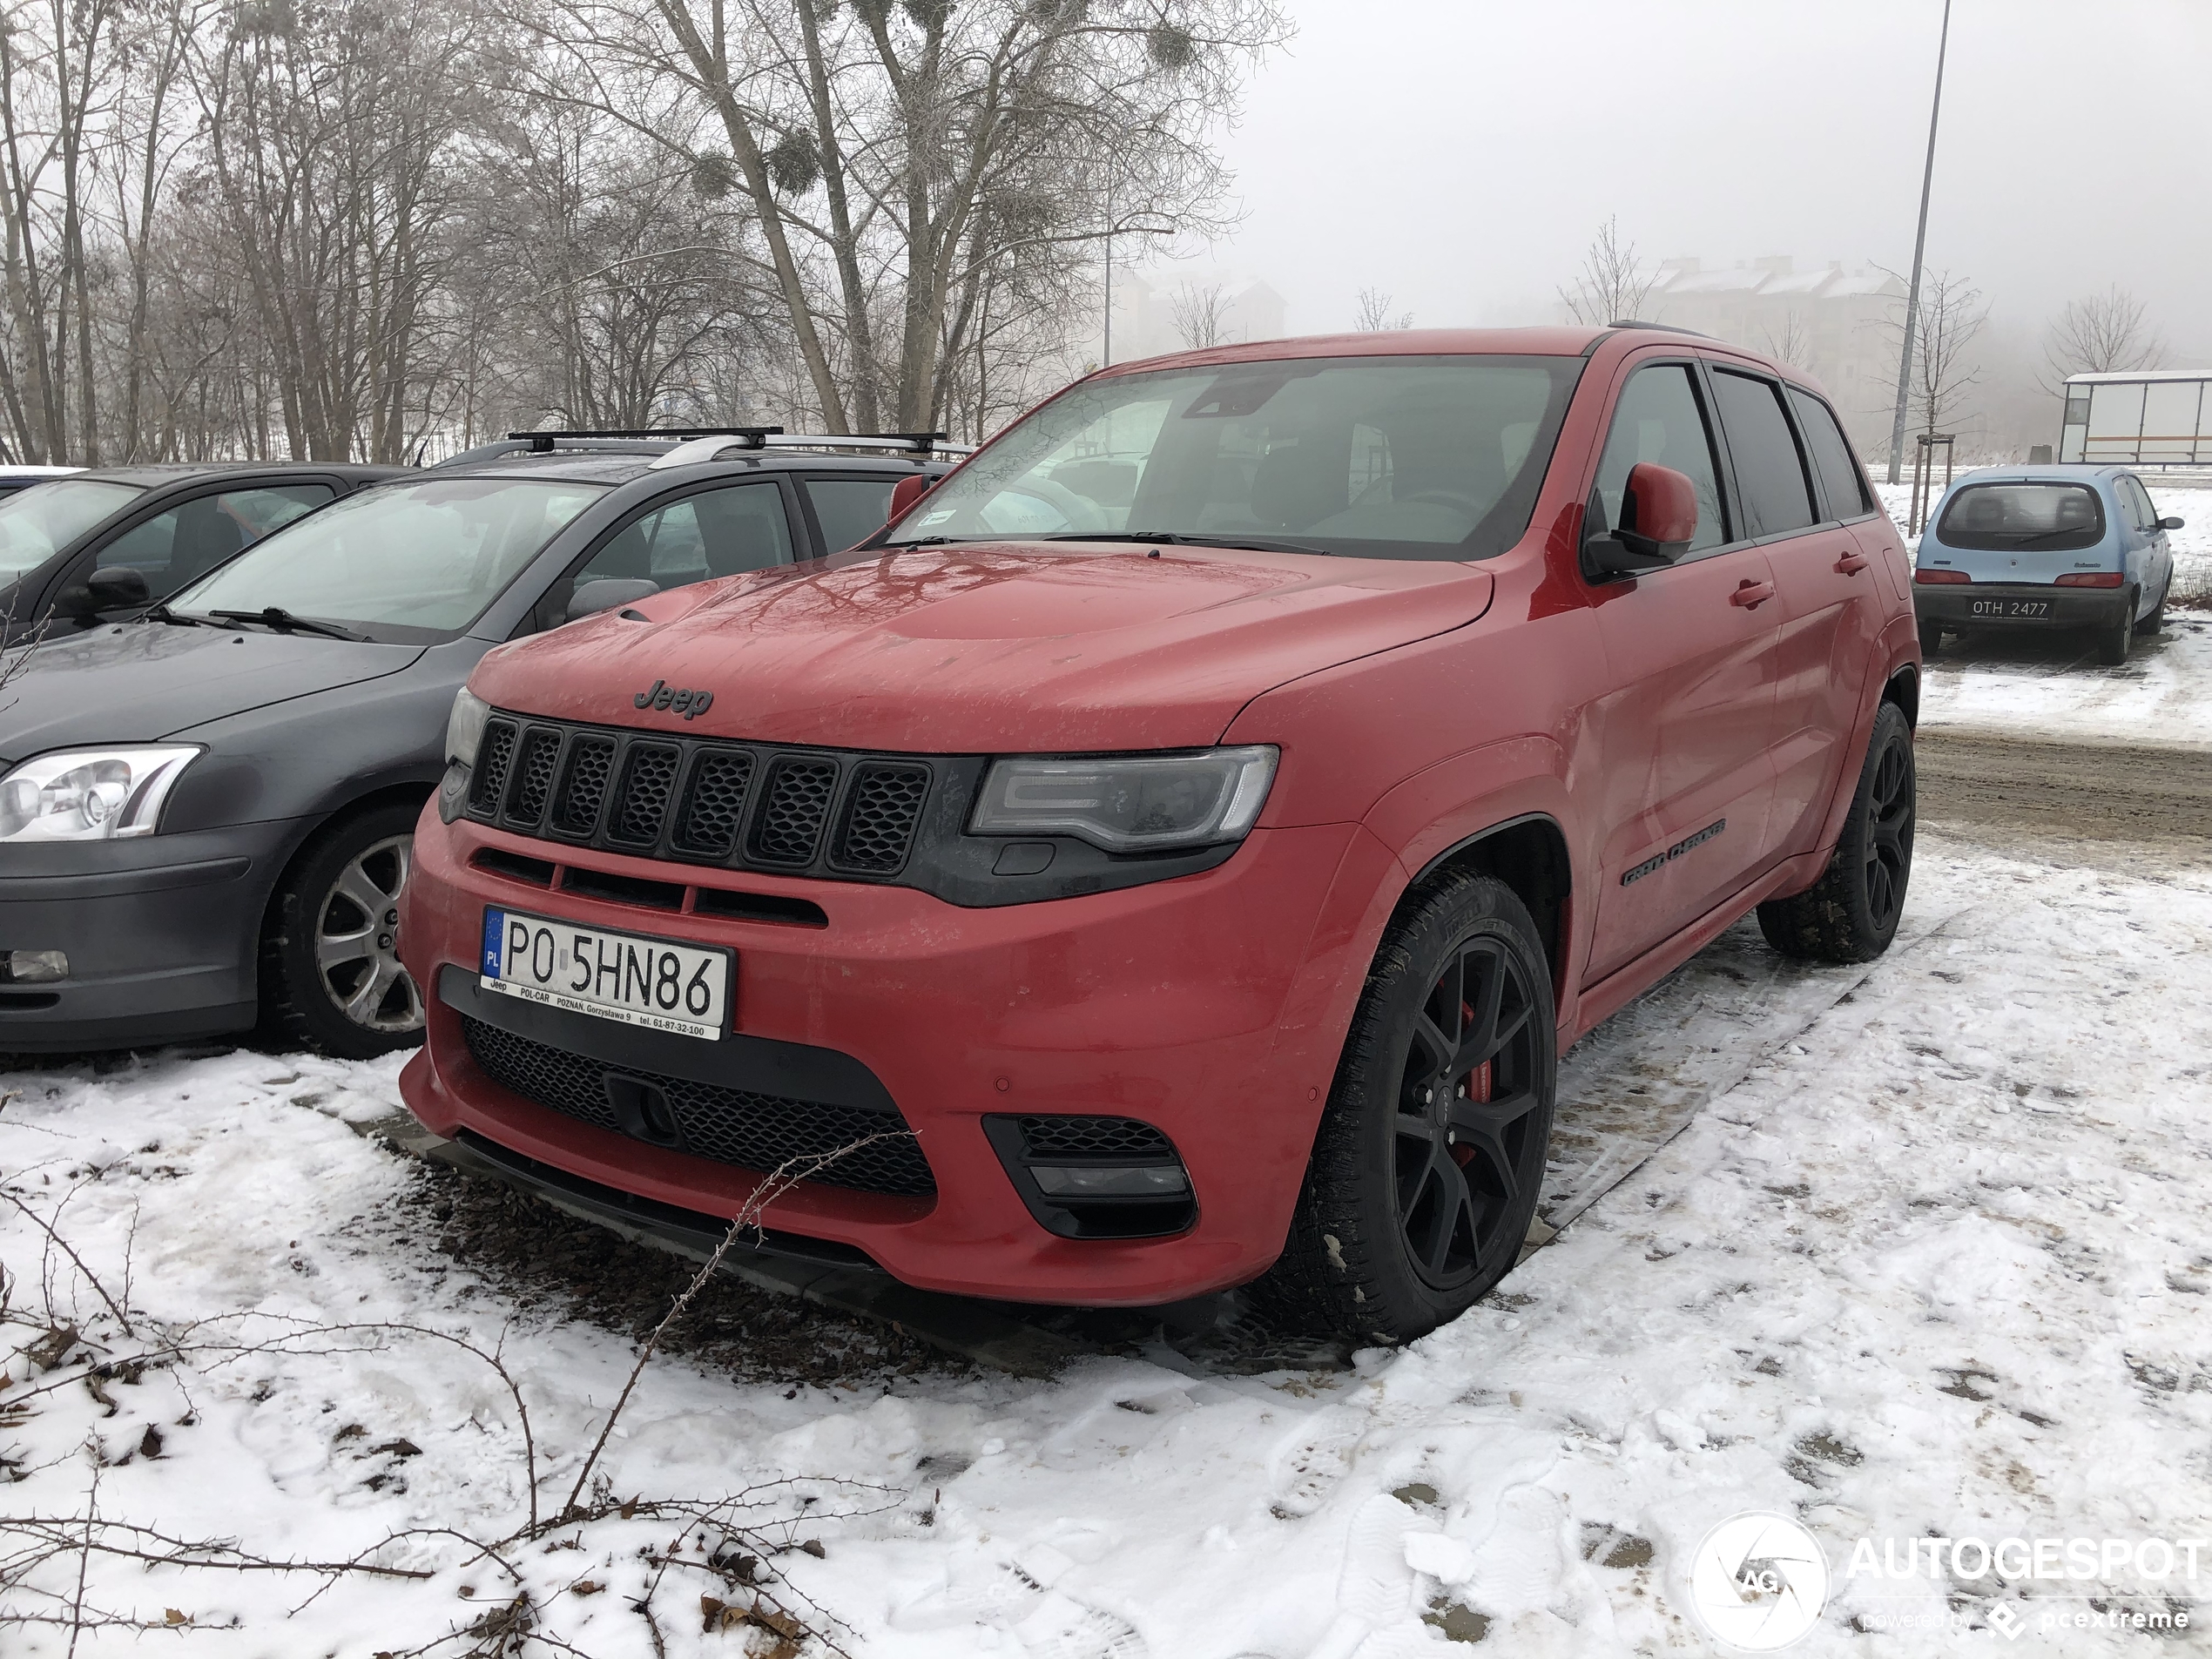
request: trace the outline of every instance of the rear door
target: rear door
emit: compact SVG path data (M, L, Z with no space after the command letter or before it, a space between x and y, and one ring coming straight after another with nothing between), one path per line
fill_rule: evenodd
M1654 462L1688 475L1697 487L1700 528L1689 552L1671 567L1591 584L1609 687L1588 710L1597 749L1601 876L1588 974L1593 981L1624 966L1694 921L1746 881L1765 843L1775 783L1770 753L1775 691L1775 586L1768 556L1745 532L1723 484L1706 384L1694 362L1647 360L1629 372L1617 396L1586 513L1586 534L1617 527L1628 472L1638 462Z
M2139 589L2138 614L2147 611L2160 602L2170 580L2171 556L2167 533L2159 528L2158 513L2141 480L2131 475L2121 476L2121 497L2136 528L2136 541L2140 545L2140 556L2131 551L2127 566L2129 578Z
M1863 687L1883 617L1878 572L1847 522L1868 511L1859 493L1857 469L1831 415L1817 399L1769 377L1713 365L1716 401L1740 498L1771 563L1777 587L1777 694L1773 749L1776 794L1768 851L1777 857L1807 851L1817 839L1838 779L1849 765Z

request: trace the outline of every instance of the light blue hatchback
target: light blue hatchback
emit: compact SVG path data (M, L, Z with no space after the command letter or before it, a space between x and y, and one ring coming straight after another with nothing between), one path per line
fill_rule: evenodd
M2182 518L2159 516L2141 479L2123 468L2080 465L1982 468L1960 475L1939 501L1917 550L1914 595L1923 656L1933 656L1945 632L1966 633L1988 629L2073 629L2093 634L2099 661L2114 665L2126 661L2134 636L2160 631L2174 566L2166 532L2183 527Z

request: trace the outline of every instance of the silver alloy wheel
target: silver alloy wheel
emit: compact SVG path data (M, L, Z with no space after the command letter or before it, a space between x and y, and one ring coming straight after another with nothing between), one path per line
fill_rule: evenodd
M352 1023L379 1033L398 1034L421 1030L425 1017L419 991L397 954L398 904L412 867L412 835L399 835L373 842L347 864L316 908L315 948L318 974L331 1001Z

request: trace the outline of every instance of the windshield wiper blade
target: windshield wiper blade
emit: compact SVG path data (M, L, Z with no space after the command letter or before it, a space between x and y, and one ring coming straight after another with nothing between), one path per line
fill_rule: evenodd
M226 620L260 623L273 631L289 632L306 632L356 643L368 643L370 637L332 624L298 616L280 607L272 606L258 610L219 610L209 614Z
M1069 532L1050 533L1023 538L1041 542L1078 542L1126 543L1328 555L1327 548L1292 541L1251 536L1237 532L1207 533L1156 532Z
M212 625L206 619L192 614L172 610L166 602L156 602L141 612L141 620L151 620L174 625L196 626Z

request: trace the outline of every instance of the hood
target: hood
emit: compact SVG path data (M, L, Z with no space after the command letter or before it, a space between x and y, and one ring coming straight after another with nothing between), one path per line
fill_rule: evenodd
M1249 699L1293 678L1464 625L1483 614L1494 589L1489 573L1464 563L1366 560L1237 550L1062 544L1049 547L996 544L873 555L769 571L659 595L632 608L646 623L606 614L490 653L472 677L472 689L496 705L556 718L777 742L943 753L1198 746L1213 743ZM656 684L712 692L708 711L691 718L638 709L633 699Z
M20 665L0 690L0 755L15 761L56 748L103 743L154 740L183 735L208 721L396 672L420 657L423 648L241 630L132 622L55 637L7 662Z

